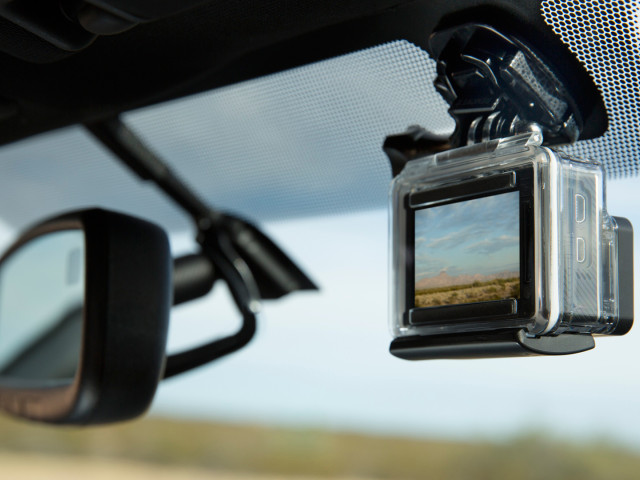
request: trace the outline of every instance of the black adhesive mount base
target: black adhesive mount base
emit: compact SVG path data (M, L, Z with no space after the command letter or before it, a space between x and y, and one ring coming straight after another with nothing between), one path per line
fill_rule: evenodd
M406 132L386 137L383 148L391 163L393 177L397 176L408 161L449 149L537 130L543 135L545 145L569 144L583 138L584 118L589 118L593 106L591 102L581 103L575 99L587 96L585 91L576 92L565 87L567 83L559 74L557 67L545 61L532 47L530 43L487 25L469 23L433 33L429 40L431 53L437 62L437 77L434 82L435 88L449 105L449 113L456 122L456 129L450 137L435 134L417 126L410 126ZM596 131L606 131L606 116L597 123Z
M390 353L399 358L407 360L456 359L469 359L530 356L539 355L565 355L583 352L595 348L595 341L591 335L566 334L557 336L541 337L527 337L525 330L501 330L492 332L449 335L420 336L402 337L394 339L390 346Z
M534 52L529 44L512 35L505 34L488 25L476 24L468 24L434 33L430 39L431 52L437 59L437 77L434 83L436 89L450 106L449 112L456 121L456 129L451 140L452 145L460 146L518 134L528 129L528 125L534 124L542 131L546 145L573 143L579 138L582 131L584 114L580 106L557 73L558 69L542 60L539 54Z

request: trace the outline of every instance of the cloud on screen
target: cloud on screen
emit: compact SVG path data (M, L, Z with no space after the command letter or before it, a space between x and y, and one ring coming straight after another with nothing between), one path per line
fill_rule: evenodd
M443 271L450 275L469 274L489 274L513 269L519 262L519 192L501 194L453 203L419 210L415 214L415 271L417 280L437 275Z
M430 242L425 244L426 248L435 249L451 249L460 245L468 241L468 240L472 234L470 226L464 229L456 232L452 232L444 236L434 239Z
M503 235L499 237L481 241L466 246L465 250L470 253L474 253L490 255L506 248L516 247L519 246L519 237L515 236Z

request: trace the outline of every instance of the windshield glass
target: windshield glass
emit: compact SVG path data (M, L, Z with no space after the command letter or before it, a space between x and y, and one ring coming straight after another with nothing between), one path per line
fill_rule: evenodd
M497 463L520 451L532 459L562 450L556 443L558 438L568 451L587 444L576 456L589 460L590 445L608 442L630 451L631 464L639 466L640 430L634 414L640 381L629 369L640 347L640 335L635 328L626 337L598 339L598 349L577 356L466 361L406 362L388 353L388 227L387 208L390 168L381 148L384 138L417 123L437 133L451 132L454 126L432 84L436 63L423 51L403 40L346 56L126 114L123 119L191 185L215 207L239 213L263 227L321 288L321 292L297 293L281 301L265 303L255 340L241 352L162 384L148 418L128 428L105 429L102 433L46 433L38 428L6 427L4 448L119 457L209 468L282 474L417 478L428 474L422 454L437 478L478 478L472 468L458 476L438 476L438 458L455 460L476 450L501 449ZM0 155L0 238L5 246L29 224L65 210L99 206L145 217L168 229L175 256L195 249L190 222L154 187L142 183L78 126L2 147ZM223 286L218 284L210 296L173 309L168 350L173 353L237 329L239 318ZM615 180L608 183L608 210L639 225L637 179ZM574 152L587 148L584 143L567 149ZM612 452L605 465L617 462ZM599 472L588 466L579 472ZM336 431L353 436L333 437Z

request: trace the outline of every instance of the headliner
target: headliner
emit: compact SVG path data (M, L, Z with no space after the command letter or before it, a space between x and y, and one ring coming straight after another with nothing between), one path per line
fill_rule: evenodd
M467 20L488 21L499 28L510 30L543 47L544 56L558 68L570 87L584 92L583 98L578 98L587 125L581 139L600 136L606 127L606 116L601 97L582 66L541 17L540 0L513 2L509 0L375 0L341 0L332 2L272 0L239 0L231 2L209 1L199 6L162 19L139 25L128 31L117 35L99 37L85 49L75 53L63 51L5 21L0 26L0 75L0 144L68 125L103 118L121 112L279 71L394 40L405 39L424 49L428 49L428 37L436 27Z

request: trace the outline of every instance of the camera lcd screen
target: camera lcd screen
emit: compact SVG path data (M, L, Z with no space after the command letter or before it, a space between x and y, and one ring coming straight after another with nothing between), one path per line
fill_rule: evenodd
M520 191L508 192L414 210L414 225L415 231L414 246L414 307L420 308L494 301L520 297Z

